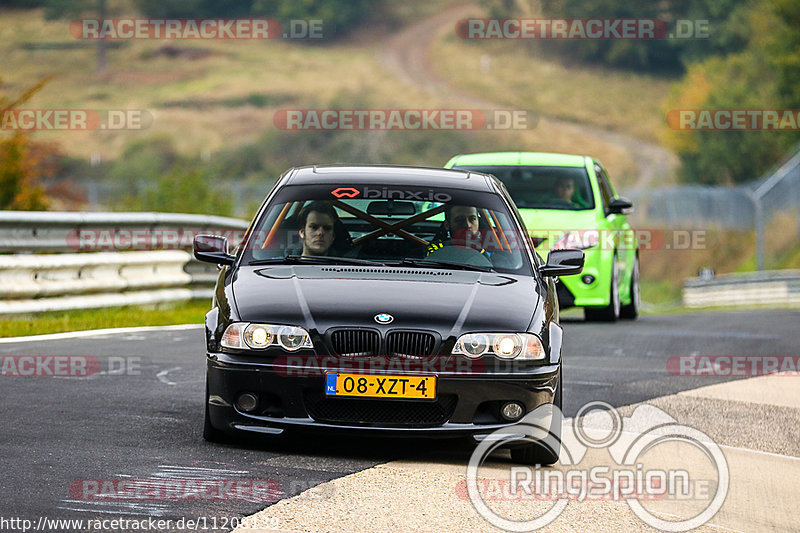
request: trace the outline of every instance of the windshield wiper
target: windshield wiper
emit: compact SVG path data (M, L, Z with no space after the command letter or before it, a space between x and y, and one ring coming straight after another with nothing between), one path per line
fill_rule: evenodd
M486 272L494 272L493 268L489 266L467 264L458 262L438 260L411 258L405 258L398 264L401 266L416 266L443 267L456 269Z
M326 256L312 256L288 255L288 256L259 260L250 261L247 265L255 266L273 264L342 264L357 265L386 266L381 262L362 259L344 257Z

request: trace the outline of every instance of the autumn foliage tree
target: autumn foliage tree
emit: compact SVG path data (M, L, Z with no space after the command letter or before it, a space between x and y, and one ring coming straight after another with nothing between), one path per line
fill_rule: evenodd
M25 133L16 133L11 136L0 140L0 209L19 210L46 210L49 204L44 189L39 183L39 179L47 170L49 156L53 155L52 149L48 146L32 142Z
M41 183L42 179L55 174L57 167L58 149L52 144L32 141L26 132L12 131L0 138L0 209L17 210L42 210L47 208L49 204L45 191ZM15 99L9 99L0 93L0 118L13 111L13 108L26 101L49 80L45 79L24 91Z
M691 64L683 80L675 85L664 109L665 113L672 109L797 109L800 104L800 90L796 89L800 77L797 73L800 57L797 24L800 20L800 11L795 0L761 0L748 4L746 23L747 47L739 52L707 58L703 61ZM800 138L796 131L684 131L666 130L664 139L666 144L678 154L682 162L681 177L684 182L722 185L748 182L758 178L772 167Z

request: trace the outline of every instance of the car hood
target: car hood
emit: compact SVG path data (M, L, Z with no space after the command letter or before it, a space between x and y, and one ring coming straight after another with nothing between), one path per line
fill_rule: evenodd
M466 331L526 331L540 298L535 278L482 272L398 268L334 266L241 267L232 283L232 291L240 320L304 326L322 333L331 327L358 326L385 329L405 328L435 330L445 338ZM375 316L384 313L392 314L393 320L389 325L377 324Z
M540 251L548 250L566 231L582 233L588 230L597 230L599 226L596 212L592 210L577 211L573 210L539 209L520 209L520 213L528 231L532 237L539 239L547 239L535 248Z

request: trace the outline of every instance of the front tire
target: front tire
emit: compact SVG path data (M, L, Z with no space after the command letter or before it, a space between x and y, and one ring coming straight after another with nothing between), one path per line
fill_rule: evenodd
M609 305L597 308L588 307L584 308L584 313L586 321L596 321L615 322L620 317L621 307L619 293L619 274L616 254L612 260L610 289L609 298Z
M630 287L631 303L620 308L620 318L627 319L635 319L638 317L640 308L640 285L639 260L637 255L634 261L634 265L632 270L631 277Z
M553 418L551 423L550 432L554 439L547 439L554 443L552 447L543 443L532 443L510 449L511 458L513 462L520 464L548 466L558 462L561 446L562 414L562 375L559 373L558 383L553 403L554 408Z
M225 443L230 441L230 440L226 433L217 429L211 424L209 410L209 395L208 382L206 382L206 389L204 399L205 406L204 413L204 418L203 437L207 442L218 443Z

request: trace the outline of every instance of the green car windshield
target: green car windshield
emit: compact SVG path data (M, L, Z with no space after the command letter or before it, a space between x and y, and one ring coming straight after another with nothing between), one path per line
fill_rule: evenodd
M389 187L382 184L365 185L359 184L352 186L345 185L332 190L331 186L286 186L260 215L251 231L244 251L243 264L302 263L320 262L354 264L370 262L426 268L449 268L491 271L531 275L531 268L526 251L530 249L527 235L521 235L510 211L497 194L435 187L416 190L405 186ZM464 228L467 218L472 218L471 229ZM404 194L410 199L398 199Z
M458 169L475 171L493 175L503 182L518 208L527 209L589 210L594 208L594 201L590 182L586 169L582 167L524 166L511 166L469 165L452 167Z

